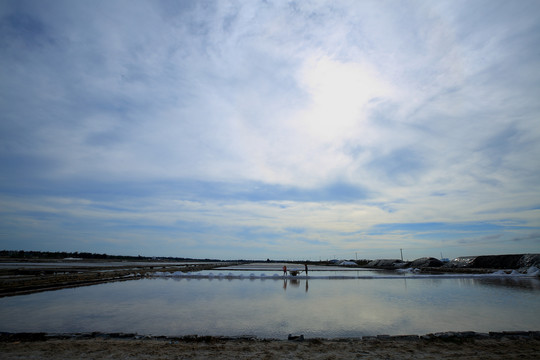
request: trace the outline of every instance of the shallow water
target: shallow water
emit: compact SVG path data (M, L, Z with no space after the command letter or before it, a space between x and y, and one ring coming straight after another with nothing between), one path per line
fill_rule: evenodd
M103 284L0 299L0 331L19 332L41 331L46 332L125 332L160 335L253 335L269 338L284 338L289 334L303 334L307 337L339 337L384 334L420 334L443 331L467 331L540 330L538 323L540 312L540 280L534 278L466 277L392 277L338 280L325 278L313 279L284 279L271 277L277 272L265 271L268 277L247 278L155 278ZM260 276L260 271L249 271Z

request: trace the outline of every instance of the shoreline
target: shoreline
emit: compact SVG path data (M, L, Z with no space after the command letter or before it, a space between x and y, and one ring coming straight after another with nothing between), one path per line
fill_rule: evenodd
M3 359L60 359L64 358L93 359L186 359L206 359L210 358L229 359L275 359L279 358L298 359L336 359L353 357L367 359L386 359L390 358L411 359L454 359L460 357L470 359L536 359L540 351L540 331L513 331L483 334L471 332L426 334L422 336L412 335L389 336L383 335L370 337L326 339L322 338L286 340L270 339L260 339L252 336L234 337L190 336L176 337L154 336L144 336L132 334L79 333L75 334L15 333L0 333L0 351Z
M350 337L325 338L321 337L306 338L302 335L289 335L288 339L268 338L260 338L255 335L225 336L211 335L197 335L197 334L177 336L159 335L147 335L135 333L128 333L114 332L110 333L98 332L72 332L58 333L36 332L4 332L0 331L0 342L29 342L59 340L117 339L128 340L150 340L196 342L235 341L293 341L297 342L326 340L331 341L356 340L405 341L425 340L427 341L436 340L457 342L461 341L495 339L496 340L504 339L511 340L540 340L540 330L532 331L533 330L519 331L511 330L513 331L494 331L486 332L464 331L450 331L430 333L423 335L389 335L385 334Z
M0 269L0 297L24 295L45 291L50 291L83 286L87 286L110 282L134 280L150 277L154 277L156 273L167 273L171 274L175 272L187 273L213 269L226 266L235 265L239 263L180 264L174 265L169 263L163 264L122 264L122 266L107 266L107 262L89 261L98 265L81 267L67 262L58 262L59 267L46 267L34 266L30 268L25 267L25 263L21 262L19 267ZM465 276L469 275L492 274L497 271L511 272L511 270L499 269L455 268L439 268L427 267L422 269L422 275L428 275L441 276L457 274ZM371 269L359 265L358 270ZM394 273L397 269L385 269ZM379 268L373 268L373 270L386 270ZM289 278L303 278L298 276ZM196 273L193 277L199 277Z
M183 264L174 265L170 264L157 265L153 263L146 264L126 264L110 266L105 262L90 261L89 264L97 263L97 266L79 266L65 262L58 262L58 267L42 267L38 266L26 267L24 261L17 267L0 269L0 297L23 295L46 291L50 291L83 286L87 286L111 282L134 280L151 276L157 272L172 272L176 271L187 272L193 272L207 270L226 265L230 265L235 263Z

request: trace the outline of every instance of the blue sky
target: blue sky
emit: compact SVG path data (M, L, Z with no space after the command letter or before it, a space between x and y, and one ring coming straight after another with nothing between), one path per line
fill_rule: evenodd
M399 258L401 248L406 258L540 252L540 1L139 1L1 1L0 9L0 249L54 251L84 251L114 254L235 259Z

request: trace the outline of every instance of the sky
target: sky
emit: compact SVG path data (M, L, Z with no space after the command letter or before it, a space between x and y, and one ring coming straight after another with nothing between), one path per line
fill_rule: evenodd
M10 250L71 251L129 255L232 259L272 259L301 260L401 258L438 257L540 252L540 1L395 1L148 1L0 0L0 248Z

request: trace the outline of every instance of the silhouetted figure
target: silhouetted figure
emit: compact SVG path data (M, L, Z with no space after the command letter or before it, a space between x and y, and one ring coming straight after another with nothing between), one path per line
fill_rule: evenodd
M305 275L308 276L308 266L306 262L305 265Z
M287 274L287 268L284 264L283 269L283 275L286 276Z

